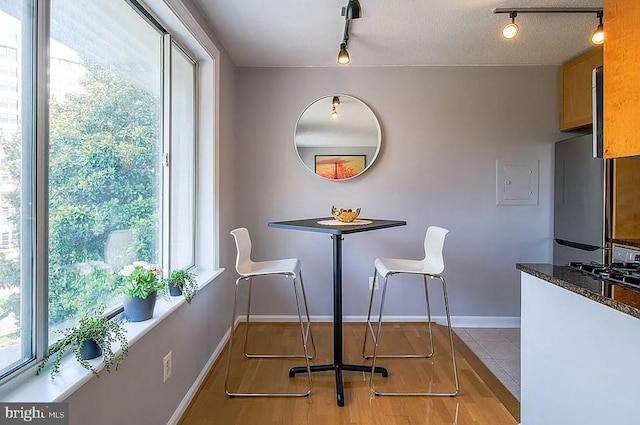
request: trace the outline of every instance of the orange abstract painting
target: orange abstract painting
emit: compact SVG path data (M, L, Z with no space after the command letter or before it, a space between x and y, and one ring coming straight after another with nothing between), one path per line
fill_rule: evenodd
M365 168L366 155L315 155L315 173L327 179L345 179L353 177L361 173Z

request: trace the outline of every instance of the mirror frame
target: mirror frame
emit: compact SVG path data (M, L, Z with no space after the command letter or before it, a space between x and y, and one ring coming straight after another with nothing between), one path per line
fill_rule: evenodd
M341 93L337 93L320 97L314 100L305 107L299 115L294 128L293 140L293 144L295 152L303 166L314 175L324 180L338 182L351 180L365 174L374 164L380 154L382 143L382 131L379 119L371 107L359 98L348 94ZM327 98L331 99L335 96L342 97L347 97L356 101L369 110L369 111L375 120L378 137L376 151L368 165L364 169L364 170L354 176L342 179L332 179L324 177L318 174L305 163L300 155L296 142L296 133L301 119L308 109L318 102Z

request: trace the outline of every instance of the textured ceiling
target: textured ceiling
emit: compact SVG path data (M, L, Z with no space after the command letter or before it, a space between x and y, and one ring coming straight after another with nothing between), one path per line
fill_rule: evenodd
M521 14L516 18L522 32L515 40L507 41L501 37L501 29L508 20L508 15L492 13L495 7L602 7L602 0L360 0L363 17L352 22L348 49L352 60L350 66L472 65L558 65L592 47L588 39L598 23L595 14ZM344 28L344 19L340 13L347 0L190 0L205 16L236 64L249 67L304 66L337 66L336 59Z

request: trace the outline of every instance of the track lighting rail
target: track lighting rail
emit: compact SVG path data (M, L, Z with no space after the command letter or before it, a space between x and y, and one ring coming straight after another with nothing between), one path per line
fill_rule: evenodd
M579 13L596 14L598 21L598 26L591 36L591 42L596 45L604 43L605 36L603 22L603 8L557 8L529 7L519 8L515 8L495 8L493 11L494 14L509 14L510 21L503 29L502 34L505 39L509 40L513 39L518 35L520 31L519 27L516 23L516 17L520 14L548 14L567 13L574 14Z
M528 8L495 8L492 12L497 14L500 13L510 14L514 12L518 14L531 13L597 13L603 13L603 8L552 8L532 7Z

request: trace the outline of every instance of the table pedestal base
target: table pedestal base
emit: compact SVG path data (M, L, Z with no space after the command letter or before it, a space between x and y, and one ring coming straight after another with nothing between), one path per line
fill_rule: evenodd
M342 407L344 404L344 391L342 371L371 372L371 367L365 365L343 364L325 364L323 365L312 365L310 368L311 372L335 371L336 381L336 386L337 404ZM294 377L295 374L308 372L306 366L292 367L289 372L289 377ZM386 368L377 366L375 368L375 373L380 373L384 377L388 377L388 372Z

